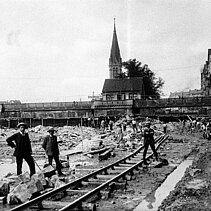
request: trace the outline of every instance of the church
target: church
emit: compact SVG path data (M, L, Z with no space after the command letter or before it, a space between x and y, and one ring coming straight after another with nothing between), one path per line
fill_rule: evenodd
M109 79L105 79L105 80L102 91L102 95L103 101L113 101L117 100L120 101L136 99L141 99L144 97L144 93L143 78L141 77L126 78L122 78L118 77L122 74L122 58L121 58L117 35L115 23L115 19L114 21L114 26L112 44L110 53L109 64Z

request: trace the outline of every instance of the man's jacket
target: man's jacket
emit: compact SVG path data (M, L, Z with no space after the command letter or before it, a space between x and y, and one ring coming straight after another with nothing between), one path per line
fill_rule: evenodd
M32 151L31 144L28 133L25 133L25 135L23 135L19 132L18 132L7 138L6 140L9 146L12 146L10 147L15 148L14 154L12 155L17 156L24 157L30 155L31 155Z
M52 136L49 135L45 137L43 142L42 146L45 150L47 155L51 156L55 155L59 155L59 150L57 140L57 136L54 135Z
M154 130L151 128L149 128L145 127L143 131L143 136L145 141L154 141Z

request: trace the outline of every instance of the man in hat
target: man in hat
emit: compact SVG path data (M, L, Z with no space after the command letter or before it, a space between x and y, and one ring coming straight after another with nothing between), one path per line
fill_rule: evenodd
M150 146L152 150L155 157L156 161L158 161L158 155L155 148L154 135L154 131L151 127L150 128L151 124L150 122L146 122L145 127L143 131L144 143L143 159L145 165L149 164L146 161L146 156L149 145Z
M34 160L31 154L32 154L31 142L30 141L28 133L26 133L25 129L27 129L27 125L24 123L22 122L17 125L18 129L19 127L19 132L14 134L6 139L8 145L15 149L14 154L12 154L16 157L17 169L17 175L23 174L22 173L22 167L23 159L26 161L30 169L30 175L31 177L34 173L35 175L35 165Z
M57 136L54 135L55 130L54 129L52 126L47 132L49 132L49 136L48 134L44 139L42 146L46 152L48 159L49 165L52 165L53 158L55 160L56 164L56 168L59 176L60 176L64 175L61 170L61 166L62 168L59 158L59 151L57 139Z

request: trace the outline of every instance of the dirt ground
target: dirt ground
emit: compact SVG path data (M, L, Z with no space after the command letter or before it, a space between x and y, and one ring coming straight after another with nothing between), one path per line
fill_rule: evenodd
M202 133L200 132L189 134L186 133L180 134L178 123L168 123L168 130L169 138L165 145L160 148L159 153L160 158L168 159L169 165L159 168L155 168L149 165L149 167L140 169L127 184L127 188L124 190L119 189L112 194L110 198L103 196L103 200L96 202L97 210L103 211L116 210L127 211L135 209L136 206L145 199L152 203L155 200L153 195L155 191L165 180L168 175L185 159L190 155L195 155L195 159L192 166L186 171L185 175L176 187L162 204L159 209L160 211L167 210L211 210L210 192L211 154L210 142L202 138ZM98 161L97 154L92 158L86 157L88 156L75 155L71 157L73 163L79 163L79 165L74 167L77 169L73 179L75 179L89 172L90 170L86 171L86 169L96 169L102 166L105 166L132 152L120 147L114 149L115 156L103 161ZM92 146L99 140L100 132L93 129L85 129L84 127L83 135L80 134L81 130L80 128L61 128L58 133L60 140L63 140L63 144L60 144L61 151L67 149L67 145L71 149L80 144L80 140L85 137ZM36 159L45 159L44 152L40 147L41 140L44 134L46 134L47 128L39 128L36 130L30 131L31 137L33 140L34 146L34 150L37 154ZM7 146L5 140L6 138L3 134L0 139L0 167L4 160L4 159L12 159L12 150ZM103 139L105 144L111 144L115 142L114 137L112 134ZM8 136L16 131L3 131ZM91 146L85 145L88 149Z
M211 141L199 141L197 149L198 151L195 158L192 166L187 169L181 181L177 184L175 188L170 194L162 203L158 211L170 211L174 210L181 211L185 210L200 211L211 211Z
M160 157L168 160L170 165L159 168L150 167L147 169L141 169L135 176L134 180L129 181L126 191L118 191L114 194L112 198L102 201L100 201L98 205L98 209L102 211L116 210L127 211L135 209L136 206L145 199L152 203L155 199L153 195L156 189L163 183L166 178L176 167L178 165L186 158L193 153L195 154L201 145L206 146L208 144L206 140L200 139L197 136L202 136L199 134L195 137L196 136L184 136L177 134L171 134L171 138L167 142L164 147L159 150ZM165 208L161 209L165 211Z

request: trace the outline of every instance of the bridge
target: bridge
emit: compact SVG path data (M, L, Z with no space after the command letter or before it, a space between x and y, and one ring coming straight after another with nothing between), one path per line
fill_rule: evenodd
M103 101L99 100L91 101L69 102L57 102L35 103L26 103L12 104L6 103L4 104L5 112L1 114L1 118L15 117L18 118L77 118L93 116L103 116L125 114L139 114L143 115L156 114L166 113L178 111L179 113L187 111L191 112L192 111L207 114L207 112L211 107L211 97L189 97L187 98L170 98L147 100L136 99L113 101Z

